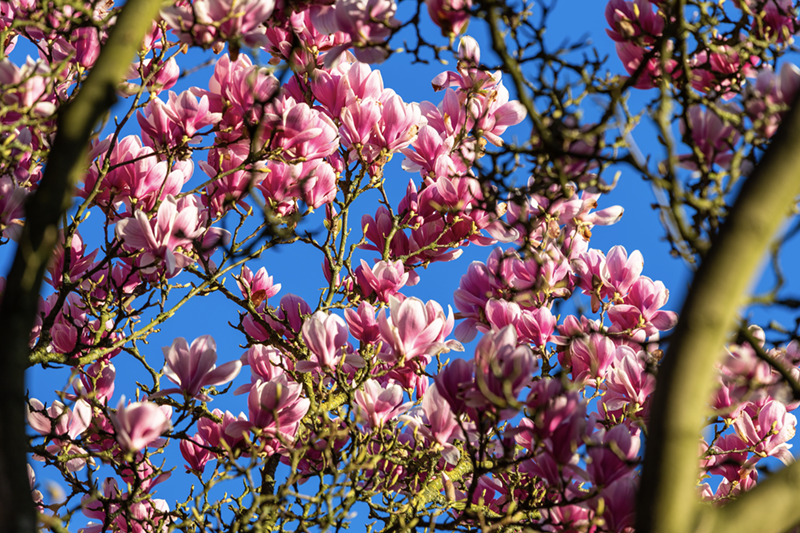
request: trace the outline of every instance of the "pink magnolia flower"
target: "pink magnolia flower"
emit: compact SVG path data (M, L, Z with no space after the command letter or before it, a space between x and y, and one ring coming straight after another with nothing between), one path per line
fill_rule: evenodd
M337 184L337 177L331 165L324 161L317 159L303 163L300 180L300 197L312 210L333 202L338 191Z
M169 515L169 506L164 499L148 498L141 501L122 503L130 499L131 495L127 492L121 493L114 478L106 478L102 485L102 493L105 501L100 501L92 495L86 493L81 500L81 505L84 515L90 518L98 519L101 523L88 522L86 527L80 530L79 533L102 533L109 530L105 524L111 524L111 530L127 533L149 533L155 531L166 533L172 519Z
M49 283L56 289L60 288L64 279L71 281L77 281L90 269L99 251L98 249L85 256L86 248L83 239L77 230L72 236L70 243L70 249L69 254L70 258L68 271L64 272L65 257L64 244L64 236L62 235L60 241L54 251L52 262L48 266L47 270L50 275Z
M677 313L660 309L668 302L669 292L660 281L652 281L649 277L641 276L632 286L623 304L614 305L607 313L613 324L609 331L614 332L630 331L630 336L639 342L659 331L666 331L676 326L678 318Z
M421 125L417 137L412 143L413 150L407 147L401 150L406 157L402 163L404 171L419 172L425 177L440 178L455 174L455 165L450 155L453 150L454 139L449 136L444 137L429 125Z
M650 89L656 87L663 74L662 72L661 61L657 54L652 54L650 50L646 49L628 41L615 43L616 51L626 70L631 76L640 72L633 87L640 89ZM667 74L672 74L678 64L674 59L670 59L666 63ZM646 56L650 57L640 71L640 67Z
M388 384L384 387L374 379L369 379L364 382L363 388L358 389L355 394L355 403L359 417L365 424L368 429L378 429L382 427L388 422L408 410L414 404L411 402L403 403L403 390L398 384Z
M211 401L211 397L201 392L202 387L222 385L234 379L240 372L242 363L237 360L226 363L217 368L215 363L217 359L216 346L214 339L209 335L204 335L194 340L190 347L184 338L180 337L175 339L170 347L162 348L166 362L163 372L166 377L178 386L177 388L164 389L151 396L153 398L165 396L169 394L182 393L189 397L195 398L206 402Z
M169 146L179 146L183 141L183 135L179 126L173 119L171 115L168 111L167 105L158 98L152 98L142 111L137 111L137 119L142 131L142 137L144 144L152 148L158 149L165 148Z
M219 126L219 130L233 128L230 132L217 132L217 138L221 141L233 142L240 139L243 125L255 127L262 121L268 108L276 97L280 86L279 81L266 69L253 65L247 56L241 55L232 63L227 56L223 56L217 64L214 75L209 82L209 91L206 92L194 87L193 92L198 95L208 95L212 112L223 112L223 118Z
M312 354L310 361L298 361L295 368L302 372L323 369L334 370L343 356L342 349L347 342L349 334L346 322L339 316L321 311L317 311L306 320L302 327L303 339Z
M524 309L521 314L520 319L516 324L516 328L520 339L530 343L536 348L543 349L544 345L551 341L551 337L556 329L556 319L548 307L536 307L532 309Z
M245 46L256 47L268 44L263 23L269 19L275 6L275 0L195 0L191 3L176 4L161 10L161 16L179 36L182 42L208 47L217 43L241 41Z
M559 249L550 245L543 253L534 253L522 260L513 258L509 263L513 270L514 278L508 280L517 289L534 289L527 294L528 304L540 306L545 304L550 296L557 298L563 298L571 294L574 284L571 278L571 267L569 262Z
M747 448L750 446L736 434L728 434L715 439L715 445L709 448L704 441L702 447L703 458L701 461L701 466L712 474L717 475L721 475L730 481L739 481L742 476L742 470L747 460L748 455Z
M383 206L378 208L374 217L368 214L362 216L361 223L364 234L369 243L359 247L362 249L375 251L382 253L386 243L387 236L391 233L393 225L392 217L387 209ZM392 256L405 255L410 252L410 247L407 235L403 232L397 232L392 239L390 246Z
M427 389L423 398L422 406L423 412L427 420L427 425L422 425L418 428L424 436L442 450L442 455L445 461L453 465L457 464L461 453L450 441L457 438L463 438L463 434L448 401L439 392L435 383Z
M610 250L606 259L606 264L608 275L607 280L607 285L612 289L615 294L609 294L609 296L614 298L627 296L631 288L641 275L644 264L642 254L636 249L629 257L624 247L620 246L614 246Z
M373 70L369 65L355 61L351 61L346 64L342 64L337 68L342 71L345 78L343 86L348 96L346 100L353 96L361 100L369 98L380 100L385 90L381 72L378 70Z
M12 26L15 16L15 10L23 10L22 6L16 6L7 1L0 1L0 31L4 31ZM14 49L18 38L15 32L10 32L6 40L2 44L5 56L8 57Z
M734 0L738 8L744 3L752 12L758 12L761 24L753 24L753 31L769 39L774 38L780 43L790 41L792 37L798 31L798 16L795 4L792 0Z
M438 91L450 87L457 87L465 90L465 94L479 91L490 92L501 80L501 72L491 73L481 67L480 60L480 48L476 40L470 36L464 36L459 40L458 51L458 61L457 66L458 72L446 71L439 74L431 82L434 90Z
M384 86L380 71L371 69L368 65L357 62L343 61L335 68L328 71L322 70L318 72L318 77L310 82L311 91L331 117L340 119L345 106L357 101L379 101L384 92Z
M136 210L133 217L124 219L117 223L116 234L128 248L144 251L143 263L153 269L160 261L166 262L166 271L169 276L174 276L183 268L194 261L175 249L179 247L189 247L193 241L202 235L203 229L199 227L199 213L197 208L193 206L187 207L179 211L174 197L168 196L160 205L157 216L150 221L144 212Z
M257 344L250 347L246 353L242 356L241 361L243 365L249 365L251 372L251 383L242 385L234 391L234 395L238 395L248 393L259 380L266 381L270 381L276 379L284 373L284 366L288 364L291 369L291 362L278 348L261 344Z
M469 23L472 4L472 0L426 0L427 9L431 20L441 28L443 36L448 37L459 35L464 31Z
M155 94L159 94L161 91L169 89L175 85L180 75L180 69L174 57L164 62L154 62L153 58L147 58L142 61L131 64L127 75L127 79L132 80L141 79L144 83L146 88ZM135 94L138 90L138 86L132 83L123 84L123 93L130 94Z
M288 338L293 339L297 333L299 333L303 325L304 320L304 316L312 314L310 306L303 298L293 294L286 294L281 298L276 315L280 322L267 318L267 322L278 332Z
M273 277L269 275L265 267L261 267L254 275L248 266L243 265L240 277L236 279L237 284L242 294L243 298L249 299L257 309L271 297L276 295L280 291L282 284L273 284Z
M270 45L263 48L272 54L272 64L282 61L298 66L298 70L316 67L316 54L313 50L325 51L349 40L347 35L340 32L328 35L322 32L313 24L311 10L300 7L288 16L288 24L276 25L270 25L265 32ZM306 45L302 47L293 46L298 40Z
M380 337L380 332L378 324L375 318L375 310L369 302L364 301L359 304L359 308L355 311L349 308L344 311L346 321L353 336L357 339L365 344L370 344L376 342Z
M434 378L438 394L446 401L454 413L458 415L465 413L467 409L466 399L468 394L474 387L474 362L461 359L454 359L438 374Z
M81 533L99 533L103 531L103 525L106 521L106 513L110 514L118 511L121 508L117 502L106 507L101 502L87 494L82 497L82 511L84 515L90 518L95 518L101 520L100 525L92 521L88 522L87 527L78 531ZM106 499L116 500L120 498L121 492L119 491L116 478L108 477L101 483L101 493Z
M239 437L245 432L252 430L260 430L261 435L270 437L268 445L275 451L282 449L282 442L291 441L296 435L301 420L309 410L310 400L301 396L303 390L301 385L290 381L283 375L272 381L259 381L252 388L248 396L249 421L244 420L233 422L224 430L226 434L233 437ZM272 440L277 439L277 443Z
M452 310L446 317L442 308L435 301L430 301L426 304L416 298L407 298L402 301L393 296L389 296L390 318L383 313L379 314L378 321L380 332L383 339L392 350L390 354L380 355L386 362L409 361L413 359L422 359L426 362L429 357L448 348L444 340L453 328L453 319Z
M549 509L543 509L542 516L556 527L565 531L588 531L591 525L593 514L585 505L573 504L557 505Z
M87 454L85 450L73 443L90 425L92 418L92 409L88 402L82 399L76 401L73 410L59 401L55 401L47 410L39 400L33 398L29 401L27 419L31 427L41 435L52 438L46 449L50 454L71 456ZM66 465L67 469L72 472L81 470L88 460L82 458L67 459ZM34 455L34 459L43 460L39 455ZM94 464L90 458L90 463Z
M425 101L419 104L421 113L428 125L434 130L443 138L450 138L459 134L467 124L466 120L467 114L460 96L458 92L448 87L441 102L437 105Z
M527 109L518 101L510 99L508 91L500 81L495 87L492 98L486 100L478 99L472 102L468 112L471 119L475 120L475 126L486 140L496 146L503 146L503 141L500 137L508 127L516 125L523 121L527 115Z
M656 38L662 34L664 26L665 18L651 2L647 0L636 0L632 1L620 0L610 0L606 7L605 17L612 29L605 31L613 40L619 42L641 40L642 43L653 44Z
M117 442L125 452L135 452L152 444L159 445L161 435L171 427L171 408L166 406L161 407L151 402L133 402L126 406L124 395L119 402L116 413L110 413L110 417L115 429Z
M402 287L406 285L409 280L410 272L406 272L402 261L378 261L372 269L362 258L361 266L356 268L355 275L363 294L368 297L374 292L381 301L388 302L390 297L396 295Z
M128 462L120 471L120 475L124 481L132 486L138 484L144 492L151 492L155 486L165 481L171 477L171 471L156 473L156 469L150 459L145 457L141 452L137 452L134 456L133 461Z
M380 63L388 57L388 51L382 46L391 34L392 28L400 25L395 16L397 6L393 0L337 0L333 6L316 6L312 12L312 22L320 32L330 35L336 32L341 32L351 37L349 41L331 49L325 57L325 68L332 68L340 61L343 54L349 47L354 46L354 54L358 60L367 63Z
M26 188L17 185L14 180L7 176L2 176L0 179L0 230L5 238L16 240L21 233L22 227L22 219L24 216L24 204L27 194Z
M513 326L507 326L495 332L487 332L479 342L475 351L475 389L467 395L467 404L479 408L496 407L501 410L500 415L504 419L514 415L519 408L518 395L531 382L537 363L529 346L518 346L516 330Z
M360 151L365 160L369 161L377 155L376 150L372 149L370 143L374 130L381 118L381 105L377 100L370 98L365 99L351 98L341 110L340 117L342 124L339 129L343 145L347 148L356 151Z
M454 302L463 320L456 329L455 334L456 338L463 342L469 342L474 339L478 331L478 326L482 320L484 309L490 298L499 297L502 286L497 271L489 265L496 265L501 261L505 264L509 263L503 259L503 251L498 247L492 254L486 264L476 261L470 264L466 273L461 277L459 288L453 293Z
M800 83L800 69L790 63L783 63L779 74L775 74L770 66L764 66L758 73L754 82L747 85L745 91L745 111L754 123L758 131L767 137L771 137L776 131L783 113L781 110L791 105Z
M602 194L583 191L578 195L574 194L570 197L557 200L548 207L547 212L558 217L559 224L571 224L578 228L591 230L596 225L612 225L619 221L625 210L620 206L612 206L599 211L591 212L598 207L597 201ZM589 231L587 239L592 235Z
M531 410L533 423L532 431L540 439L546 439L551 438L558 427L576 417L584 418L585 414L585 404L578 392L566 390L560 380L551 378L545 378L531 383L531 389L526 400L527 407Z
M170 90L168 101L166 105L166 112L173 122L181 127L183 135L196 142L195 135L198 131L210 125L218 123L222 117L222 113L213 113L209 111L210 107L210 103L207 95L202 95L199 101L196 96L189 91L184 91L179 96Z
M734 427L740 438L750 446L754 446L755 452L764 456L775 456L787 465L794 460L790 451L791 445L786 443L795 435L797 422L796 417L786 411L786 407L781 402L770 400L759 410L756 418L745 413L734 421ZM759 460L757 456L750 461Z
M263 134L264 138L270 140L269 147L273 149L282 149L287 160L302 158L309 160L321 158L333 154L338 148L338 134L336 126L330 118L322 112L312 108L303 102L298 103L291 96L282 96L273 100L265 111L264 120L266 124Z
M600 333L593 333L588 336L576 339L572 344L572 367L573 381L585 384L595 380L601 380L605 378L606 371L615 360L616 354L616 348L612 340Z
M744 409L747 407L747 403L742 403L743 396L741 387L737 387L735 382L729 379L725 379L722 374L717 376L718 387L714 394L711 404L715 410L721 411L722 417L728 421L732 421L739 417Z
M115 366L110 362L102 360L93 363L82 369L79 378L77 376L73 381L73 388L77 396L81 398L91 398L95 399L102 404L106 404L113 394L115 387L115 383L116 371Z
M248 205L243 199L252 186L258 186L265 176L264 162L257 162L251 165L245 163L250 151L250 141L241 141L221 148L215 147L209 151L207 161L200 161L199 166L211 179L204 189L205 193L202 197L203 204L208 207L211 215L215 218L221 218L236 203L249 210Z
M680 155L680 166L692 170L698 170L704 165L709 168L715 164L727 169L732 161L734 149L739 140L740 135L733 125L727 123L720 116L710 109L705 109L695 105L689 109L687 123L681 122L681 133L690 135L696 147L702 153L703 159L699 161L695 154ZM731 112L738 113L737 109L731 109Z
M577 257L570 263L579 279L579 283L585 294L592 294L592 312L597 312L601 302L600 298L608 298L613 302L621 303L633 284L638 280L643 269L643 259L641 253L637 250L628 257L627 251L621 246L615 246L610 250L607 259L600 251L592 249L577 255Z
M273 208L278 216L285 216L294 212L297 208L296 198L301 197L300 186L303 175L304 164L287 164L271 160L266 167L267 172L264 179L255 184L262 193L265 199Z
M744 469L738 479L733 482L728 480L727 478L723 478L719 485L717 490L710 499L721 503L734 498L755 487L758 480L758 470L751 468ZM710 487L707 492L702 495L707 498L710 491Z
M635 518L638 487L638 475L631 474L623 477L601 491L601 496L604 503L602 516L609 531L621 532L632 530Z
M374 142L378 149L385 150L390 153L397 152L410 145L416 138L421 122L420 106L415 103L406 104L401 97L390 90L386 90L381 98L381 116L376 128Z
M601 305L601 298L607 290L609 274L605 255L598 250L591 249L583 253L579 254L576 258L572 260L571 265L579 281L579 285L585 294L591 295L591 311L597 313Z
M640 451L641 441L638 430L632 433L628 427L623 424L614 427L609 430L602 429L591 435L591 443L588 447L588 455L592 462L587 461L587 470L593 483L597 486L607 486L622 477L632 472Z
M27 471L32 498L35 504L37 504L37 511L42 512L44 507L42 505L43 501L43 496L40 491L35 489L36 480L34 471L30 464L27 465Z
M509 325L516 327L521 317L522 313L520 305L515 302L510 302L505 300L492 298L486 303L485 310L486 320L493 330L498 330ZM483 326L477 326L480 331L487 331L490 329Z
M146 51L161 50L163 47L162 41L163 33L159 24L155 20L151 22L150 30L146 33L142 43L141 50Z
M732 81L739 81L742 74L749 75L753 67L759 63L759 58L751 57L750 61L742 66L738 52L723 44L717 44L715 53L707 50L702 50L692 57L691 61L692 71L692 87L701 92L708 92L715 91L722 94L723 100L730 100L738 94L730 89Z
M229 410L224 413L218 409L214 409L212 414L221 419L223 423L219 423L207 418L202 418L197 422L198 436L211 447L232 450L236 448L244 442L244 436L249 430L249 428L246 414L240 412L239 416L234 416ZM241 423L238 430L232 430L229 434L227 430L235 423Z
M203 473L206 464L214 457L214 453L206 448L208 445L199 433L195 433L191 438L180 441L179 447L183 457L187 462L187 472L192 471L198 473Z
M48 79L51 74L49 69L44 61L35 61L28 56L27 62L21 67L16 65L6 58L0 60L0 84L14 88L3 92L0 99L7 104L20 106L21 110L30 109L39 116L51 116L56 110L55 95L50 86Z
M192 161L176 161L171 170L168 166L168 162L160 160L156 155L152 146L143 146L140 138L136 136L127 136L112 148L108 159L112 169L99 184L100 170L104 157L98 157L96 163L92 165L85 179L84 187L80 192L81 196L87 197L98 189L94 201L106 211L115 213L113 209L123 204L131 214L133 203L139 209L146 212L153 208L158 200L165 200L168 195L174 196L179 193L184 183L190 179L194 169ZM98 156L104 156L109 144L101 142L93 152Z
M630 404L644 406L647 399L655 389L655 376L646 371L644 364L644 356L643 352L636 353L633 349L627 346L620 346L616 348L615 361L612 368L607 371L605 385L608 393L603 397L603 402L611 412Z

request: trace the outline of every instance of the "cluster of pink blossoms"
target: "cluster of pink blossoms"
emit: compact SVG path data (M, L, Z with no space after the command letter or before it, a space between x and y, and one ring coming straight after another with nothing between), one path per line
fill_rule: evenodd
M81 511L92 521L81 531L164 531L182 515L155 493L176 465L158 466L153 458L176 440L189 473L204 482L240 459L280 460L299 483L331 470L330 460L350 448L378 458L357 481L358 489L415 496L433 487L445 499L502 515L525 504L541 511L529 519L542 531L628 532L632 529L642 447L661 351L658 340L678 322L664 284L644 276L644 257L617 245L606 253L589 246L594 227L615 224L624 213L619 205L597 210L603 188L590 185L597 165L577 156L596 154L592 141L574 141L559 163L566 182L542 187L537 177L501 202L473 171L490 146L503 147L503 134L526 119L527 109L504 88L501 73L485 69L476 40L461 37L456 68L431 80L442 102L405 102L368 64L388 57L387 41L399 24L394 0L341 0L290 5L270 0L178 0L154 22L119 94L142 99L131 108L128 136L116 131L90 146L88 168L76 193L82 210L102 213L106 244L92 249L76 227L65 228L47 272L51 293L43 299L30 343L39 360L73 366L72 389L48 405L32 397L28 402L28 423L36 433L34 459L68 476L104 474L105 479L81 497ZM7 240L18 237L26 196L37 187L54 126L52 115L98 58L108 11L91 9L96 26L72 27L73 9L51 11L53 34L18 28L3 46L8 55L21 35L39 44L41 57L19 66L0 60L4 134L15 165L0 168L0 229ZM787 462L798 402L792 401L778 374L743 344L732 345L719 371L719 387L711 403L725 429L699 444L702 471L722 477L716 489L701 485L702 496L717 503L751 487L758 478L757 462L770 456ZM229 245L238 236L220 227L225 216L251 216L253 205L293 232L300 219L321 208L334 243L347 220L342 214L361 192L381 187L389 160L398 156L411 176L402 198L389 199L361 219L362 240L350 244L350 256L320 245L330 298L316 309L300 296L284 293L265 268L250 269ZM242 308L238 324L247 352L218 365L217 344L208 334L190 342L179 336L160 356L137 344L137 323L166 287L223 293ZM676 67L660 61L654 45L664 30L663 2L611 0L606 13L619 54L638 88L653 88ZM784 65L779 73L749 63L746 74L757 74L744 99L744 110L763 137L771 136L800 82L797 70ZM692 137L700 151L680 158L683 167L730 166L741 133L714 111L698 106L688 110L681 133ZM486 261L469 264L454 294L455 308L403 294L431 263L455 261L467 245L494 246ZM725 94L745 62L722 45L693 57L692 87L701 94ZM182 73L173 54L185 44L231 51L217 59L207 85L172 93ZM154 382L131 402L114 397L118 375L114 359L133 354L146 361ZM445 36L456 37L468 24L471 0L428 0L428 11ZM779 39L796 28L792 10L782 1L766 2L764 34ZM241 46L259 48L294 71L285 84L240 51ZM231 395L244 397L239 414L207 407L247 366L249 382L237 384ZM0 26L32 19L33 2L0 2ZM590 301L590 316L560 315L557 305L578 293ZM800 348L794 342L769 354L799 376ZM463 473L465 460L498 466ZM226 286L221 274L233 272L239 293ZM465 358L455 355L476 338ZM34 500L45 510L31 478Z
M677 78L688 73L692 88L700 94L730 100L743 93L744 107L734 101L713 108L697 104L689 108L680 124L682 136L689 136L699 151L679 156L679 166L692 170L709 170L717 166L730 171L735 151L740 146L741 126L736 127L730 117L746 114L759 134L769 139L775 132L781 116L792 102L800 84L800 68L785 62L777 75L769 64L763 64L756 55L743 59L733 46L720 42L699 50L690 60L690 70L676 69L677 60L662 61L656 42L661 38L666 22L665 6L662 2L646 0L611 0L606 6L607 33L614 41L620 59L638 89L650 89L659 86L662 75ZM768 0L758 6L757 14L748 18L750 32L778 43L791 42L792 36L800 26L796 8L790 0ZM756 4L749 2L737 2L738 7L754 8ZM750 164L745 164L742 170L747 171Z

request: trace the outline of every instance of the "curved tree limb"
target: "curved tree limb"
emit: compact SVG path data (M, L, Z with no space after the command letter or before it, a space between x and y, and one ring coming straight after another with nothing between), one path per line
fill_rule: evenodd
M719 509L707 510L709 516L705 519L701 530L705 533L750 533L755 531L767 533L783 533L800 523L800 507L797 502L800 497L800 463L795 462L774 474L751 490L741 495L734 501Z
M59 110L56 136L38 189L26 206L25 224L7 281L0 311L0 337L4 342L3 358L4 368L0 375L3 415L0 421L0 531L37 532L35 510L31 496L27 474L27 441L25 425L25 388L24 373L27 366L30 332L33 328L44 271L57 243L59 221L71 205L74 187L85 171L88 142L96 125L116 100L115 92L161 5L161 0L127 0L93 68L74 99Z
M683 307L678 325L659 373L653 404L637 510L637 533L682 533L707 530L719 517L741 516L740 506L759 498L758 494L773 494L778 483L792 490L784 496L791 520L779 520L780 511L774 508L774 500L769 500L769 516L760 511L746 516L759 522L750 528L739 526L739 531L758 531L762 533L779 533L789 524L800 520L800 507L796 503L800 493L800 473L793 475L794 467L775 477L784 481L768 482L740 500L719 510L700 505L697 490L699 466L697 455L703 416L714 387L714 363L721 358L726 337L735 327L738 310L745 300L752 278L776 231L795 205L795 198L800 192L800 151L796 148L800 133L800 106L794 105L785 117L767 152L744 185L726 221L697 272Z

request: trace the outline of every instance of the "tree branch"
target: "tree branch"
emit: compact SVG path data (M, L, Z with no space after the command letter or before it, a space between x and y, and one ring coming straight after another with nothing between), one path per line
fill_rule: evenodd
M115 92L153 19L157 16L162 0L127 0L95 65L73 100L59 110L56 136L38 189L26 206L25 224L7 281L0 312L0 336L4 344L4 368L0 375L0 391L3 413L0 424L0 523L4 531L37 532L36 515L27 478L27 441L25 425L25 389L24 374L27 364L30 335L38 308L39 293L46 266L51 257L58 238L59 221L71 204L75 185L86 170L87 147L95 126L116 100Z
M659 373L654 399L637 510L637 533L683 533L707 528L715 518L717 510L701 506L697 494L699 470L697 451L703 416L714 385L714 363L720 359L727 335L734 328L738 310L743 303L752 277L777 229L794 206L796 196L800 190L800 152L795 145L800 136L800 108L795 104L785 117L768 150L750 178L745 183L726 221L697 272L683 308L678 325ZM739 524L739 530L778 533L800 519L800 507L796 503L800 486L800 474L792 477L793 470L777 479L795 480L793 486L787 482L785 488L793 488L783 498L787 500L785 521L771 499L769 517L760 511L747 516L758 522L747 527ZM745 516L726 507L722 514ZM751 501L752 497L744 496L741 501Z
M274 494L275 480L275 475L277 467L280 462L280 454L275 453L269 456L261 471L262 481L260 492L261 496L265 496Z
M740 495L737 499L721 508L705 510L708 515L702 529L703 533L750 533L754 531L769 533L783 533L800 523L800 507L797 502L800 497L800 463L795 462L774 474L751 490Z

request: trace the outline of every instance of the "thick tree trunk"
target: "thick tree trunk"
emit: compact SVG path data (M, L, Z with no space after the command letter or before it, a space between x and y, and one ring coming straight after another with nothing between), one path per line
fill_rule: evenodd
M60 219L71 205L75 185L86 170L87 147L94 128L115 101L115 91L158 12L162 0L127 0L95 65L74 99L59 110L56 136L38 189L26 206L25 224L12 267L8 275L0 309L0 337L3 343L3 368L0 374L0 401L4 412L0 420L0 531L36 532L36 512L32 501L26 469L28 444L25 423L25 387L24 374L28 364L30 332L33 328L44 271L56 243Z
M800 521L800 473L796 464L722 509L701 505L697 485L699 473L698 449L702 426L715 384L715 362L720 360L726 340L734 329L739 311L752 284L754 274L778 228L795 207L800 187L800 106L795 104L785 117L767 152L753 173L746 181L727 219L696 274L659 373L652 409L637 509L637 533L683 533L704 531L736 532L780 533Z

